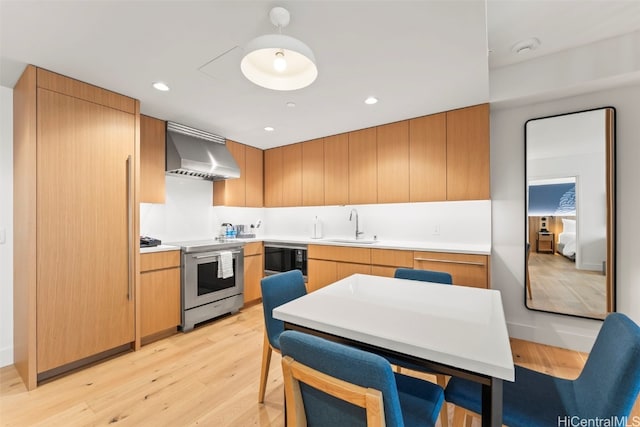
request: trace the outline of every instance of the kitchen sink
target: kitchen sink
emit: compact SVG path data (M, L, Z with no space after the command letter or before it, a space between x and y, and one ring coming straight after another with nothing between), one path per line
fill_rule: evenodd
M374 244L378 242L377 240L364 239L360 239L336 238L335 239L327 238L328 239L323 239L324 241L329 242L339 243L358 244Z

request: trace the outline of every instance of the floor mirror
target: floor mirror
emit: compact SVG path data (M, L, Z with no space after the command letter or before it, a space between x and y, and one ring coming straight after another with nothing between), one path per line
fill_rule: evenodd
M615 311L615 126L615 110L612 106L532 119L525 122L525 180L526 184L525 253L525 304L529 309L597 319L602 319L610 312Z

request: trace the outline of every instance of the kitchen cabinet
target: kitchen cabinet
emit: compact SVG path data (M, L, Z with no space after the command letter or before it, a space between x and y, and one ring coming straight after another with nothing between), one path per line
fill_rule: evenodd
M397 203L409 201L409 121L402 121L377 127L377 203Z
M336 281L356 273L371 274L371 250L367 248L363 248L342 246L320 245L308 245L308 277L307 290L311 292Z
M484 104L446 112L447 134L447 200L486 200L490 198L490 155L489 132L489 104Z
M488 288L490 283L489 272L489 256L472 254L414 251L414 264L413 268L420 269L448 272L452 275L454 285L460 285L484 288Z
M103 356L130 348L135 342L134 305L137 283L139 204L139 101L32 66L28 66L14 88L14 261L14 362L28 389L36 388L37 382Z
M349 203L349 147L348 134L345 133L324 138L324 205L344 205Z
M246 187L246 207L264 207L263 167L263 150L249 146L245 146L245 171L246 179L245 183Z
M244 247L244 302L245 306L250 303L261 301L261 287L260 283L264 273L264 259L263 242L252 242L246 244Z
M352 132L349 132L349 203L352 204L373 204L377 203L377 156L376 141L377 129L374 127Z
M282 146L282 157L283 161L282 176L282 206L302 206L302 145L301 143Z
M280 147L269 149L264 151L264 201L265 207L278 207L283 205L283 155L282 157L283 148Z
M325 204L324 175L324 142L322 138L302 143L302 206L321 206Z
M394 277L395 271L396 269L401 267L406 268L413 268L413 251L389 249L371 249L371 274L386 277Z
M180 250L140 254L140 308L141 336L145 344L153 340L176 332L177 326L181 323L180 264Z
M219 206L252 207L262 207L263 203L263 167L262 150L257 149L231 140L226 140L226 145L240 169L240 178L213 181L213 206Z
M447 197L447 118L446 113L433 114L409 120L409 196L408 201L413 202L444 201Z
M166 122L149 116L140 115L140 203L152 203L165 204L165 183L166 141Z

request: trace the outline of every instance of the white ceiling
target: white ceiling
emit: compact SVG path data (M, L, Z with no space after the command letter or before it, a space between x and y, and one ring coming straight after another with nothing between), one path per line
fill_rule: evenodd
M490 101L489 69L505 66L640 29L640 1L455 1L244 1L24 1L0 0L0 84L11 88L28 62L141 100L141 113L206 130L256 147L267 148ZM289 92L275 92L253 85L240 74L239 65L243 45L254 37L275 31L267 15L273 6L285 6L291 13L291 24L282 31L305 42L314 50L319 70L318 80L307 88ZM538 50L517 56L510 49L516 42L533 36L543 42ZM150 87L153 81L165 81L172 89L163 94ZM369 94L380 98L380 103L369 107L362 102ZM274 126L275 132L265 133L264 126ZM295 109L285 106L290 101L297 103Z

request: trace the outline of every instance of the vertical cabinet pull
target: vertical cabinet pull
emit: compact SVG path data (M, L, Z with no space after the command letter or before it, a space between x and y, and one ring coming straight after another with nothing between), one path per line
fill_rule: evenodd
M128 278L127 299L130 300L132 295L134 255L133 248L134 244L133 239L133 195L134 191L133 186L133 167L132 156L128 154L127 161L127 229L128 239L127 237L128 245Z

